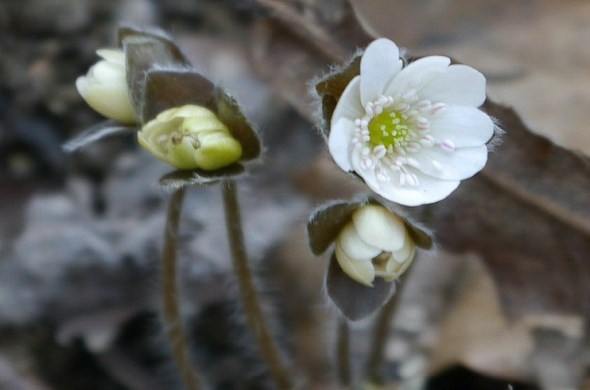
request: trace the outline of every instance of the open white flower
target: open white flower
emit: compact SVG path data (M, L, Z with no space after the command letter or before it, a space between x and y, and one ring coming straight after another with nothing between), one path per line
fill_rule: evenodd
M397 47L391 40L381 38L371 43L362 56L359 76L351 80L339 100L332 117L329 138L329 149L335 161L341 169L358 174L372 190L391 201L410 206L432 203L445 198L458 187L461 180L471 177L485 166L488 154L486 143L493 135L494 125L490 117L477 108L485 101L485 78L480 72L466 65L450 65L450 59L442 56L424 57L404 67Z
M120 50L101 49L97 50L97 54L103 59L91 67L86 76L80 76L76 81L76 86L80 94L88 104L96 111L106 117L125 124L135 124L137 120L129 95L126 78L125 63L125 54Z
M361 207L355 211L350 222L342 229L335 242L335 255L339 265L346 274L357 282L370 286L376 276L381 277L386 281L393 281L403 273L410 265L414 257L416 246L405 226L403 220L382 206L370 204Z

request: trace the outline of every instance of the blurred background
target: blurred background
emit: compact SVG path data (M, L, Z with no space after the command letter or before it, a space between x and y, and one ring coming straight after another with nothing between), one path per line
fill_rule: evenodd
M408 279L386 349L386 389L590 389L587 329L590 312L590 166L586 157L590 154L590 3L586 0L518 0L507 2L488 0L102 0L1 0L0 11L0 389L120 389L143 390L180 388L159 323L159 263L167 193L157 182L170 169L137 148L134 135L105 139L67 156L60 147L68 139L101 120L78 95L74 81L96 61L96 49L114 46L120 23L160 27L170 32L198 70L233 93L261 132L266 151L263 160L239 186L248 248L274 328L306 389L336 389L334 347L336 311L327 302L322 290L326 259L313 257L307 247L304 225L310 211L322 201L347 197L364 189L342 172L324 154L324 143L313 125L313 98L308 93L310 81L378 36L388 36L412 56L442 54L477 68L487 76L489 97L519 113L497 106L487 107L507 134L482 177L467 182L454 198L412 213L438 236L439 249L420 255ZM259 389L272 388L241 316L227 250L219 187L190 189L183 214L180 258L183 311L193 340L195 357L215 389ZM358 371L367 351L372 321L355 324L351 355Z

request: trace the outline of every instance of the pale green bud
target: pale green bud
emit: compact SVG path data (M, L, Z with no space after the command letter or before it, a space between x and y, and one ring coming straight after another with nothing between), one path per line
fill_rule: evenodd
M231 134L229 130L212 111L200 106L192 105L187 105L163 111L152 120L145 124L138 134L138 142L143 148L162 161L180 169L200 169L209 171L219 169L238 161L242 155L242 148L240 144Z
M381 277L387 281L392 281L399 277L410 265L414 257L416 246L407 229L403 220L381 205L368 204L358 208L352 215L352 221L345 225L339 234L335 242L335 255L339 265L346 274L354 280L367 286L371 286L375 277Z
M120 50L101 49L97 51L97 54L104 59L98 62L90 68L86 76L80 76L76 81L77 90L90 107L99 113L110 119L126 124L133 124L137 123L137 118L130 99L126 80L125 57L124 53Z

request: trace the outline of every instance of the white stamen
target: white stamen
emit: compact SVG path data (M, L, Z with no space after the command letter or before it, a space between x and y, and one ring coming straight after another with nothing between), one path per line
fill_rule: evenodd
M387 151L384 145L377 145L373 150L373 154L376 158L380 159L384 157L386 155Z
M416 106L416 108L420 111L425 112L430 110L432 106L431 102L428 100L421 100Z
M363 158L361 162L361 167L366 170L368 170L372 168L373 166L373 160L369 158Z
M430 122L427 119L421 116L418 116L416 119L417 123L420 124L425 125L423 124L427 124Z
M376 175L377 180L381 181L382 182L389 182L390 180L389 176L385 174L382 170L379 170Z
M419 181L416 175L408 173L407 176L407 182L409 186L414 187L418 186L419 182Z
M422 145L429 147L433 146L435 144L435 140L432 136L428 135L425 135L421 137L419 141Z
M455 146L454 142L448 139L444 139L440 144L441 148L447 151L451 152L455 150Z
M405 149L409 152L411 153L415 153L419 151L420 149L420 145L417 143L413 142L408 145L407 145Z
M440 103L440 102L433 105L431 111L430 110L431 115L435 115L441 112L446 108L446 104L444 103Z
M420 164L417 160L411 157L408 157L407 160L407 164L416 168L419 168Z

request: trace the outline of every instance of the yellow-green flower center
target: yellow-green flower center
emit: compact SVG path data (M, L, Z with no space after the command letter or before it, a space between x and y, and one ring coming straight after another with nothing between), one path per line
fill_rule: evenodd
M411 133L407 123L408 115L392 111L384 110L383 112L373 117L368 125L371 146L374 147L382 145L389 149L390 145L394 148L407 146Z

